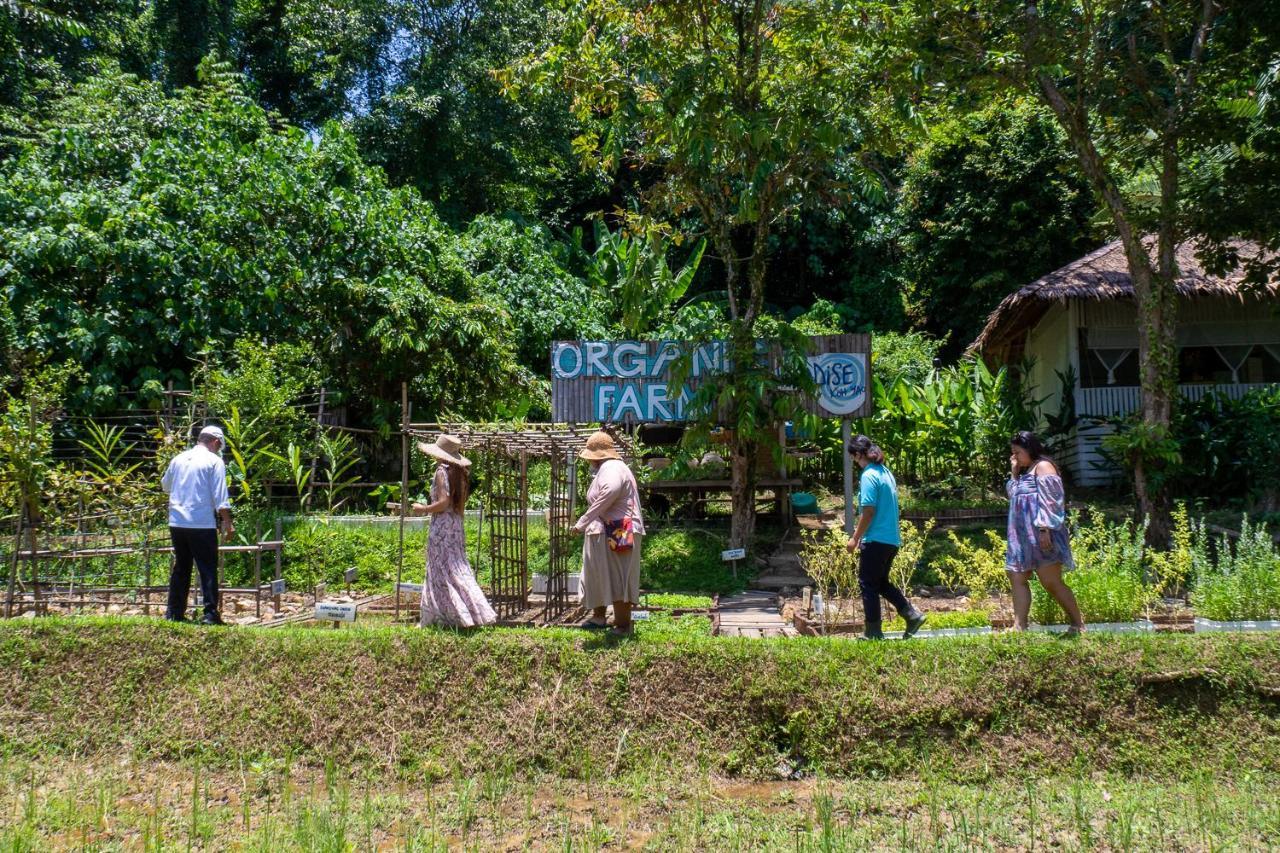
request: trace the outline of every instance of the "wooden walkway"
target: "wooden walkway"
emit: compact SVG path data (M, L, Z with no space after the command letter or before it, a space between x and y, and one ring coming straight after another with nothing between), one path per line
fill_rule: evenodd
M798 632L783 620L777 604L776 593L754 590L750 590L739 595L721 598L719 604L719 635L753 638L786 637L798 636Z

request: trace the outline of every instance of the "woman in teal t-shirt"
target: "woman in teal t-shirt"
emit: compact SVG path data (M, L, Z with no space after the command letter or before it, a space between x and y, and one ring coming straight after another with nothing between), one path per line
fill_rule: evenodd
M884 464L884 452L865 435L858 435L851 440L847 450L861 469L859 506L860 515L854 534L847 544L850 551L861 551L859 562L859 583L865 618L865 639L883 639L880 596L891 603L906 622L905 638L912 636L926 619L925 615L912 606L903 592L889 581L891 566L901 544L896 480Z

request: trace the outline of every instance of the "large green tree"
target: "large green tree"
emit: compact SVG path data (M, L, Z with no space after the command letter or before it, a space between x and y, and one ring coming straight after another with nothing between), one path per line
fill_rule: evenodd
M903 249L902 262L914 323L937 337L947 337L947 352L955 357L978 335L989 313L1009 292L1078 257L1092 247L1090 217L1096 207L1088 187L1075 167L1075 158L1051 113L1029 100L1011 104L998 101L978 112L956 117L931 127L923 145L911 157L903 177L899 207Z
M599 340L606 336L616 310L605 301L603 294L589 286L586 280L573 272L569 247L556 241L546 228L511 218L481 216L472 222L462 239L463 257L474 276L477 288L494 304L504 306L512 316L521 363L531 372L543 377L549 376L551 344L556 340L573 339Z
M840 3L763 0L571 0L560 7L551 24L562 36L558 45L531 58L505 76L515 92L563 85L573 95L573 115L586 129L575 144L591 168L645 170L656 178L641 196L645 214L652 217L695 217L723 274L721 284L728 311L727 327L710 330L727 338L731 369L712 384L714 417L733 428L731 542L746 545L754 531L756 469L760 443L771 438L792 397L781 390L795 375L781 376L757 356L756 340L766 326L765 295L770 273L770 237L802 208L838 198L842 183L834 167L871 142L871 114L886 87L869 85L873 70L884 66L857 36L879 24L874 7ZM854 171L853 181L869 181L864 171Z
M148 29L141 0L44 0L38 3L27 0L11 0L0 4L0 120L8 130L15 124L14 116L34 108L39 100L48 98L68 84L84 78L106 65L117 64L130 70L141 70L150 56Z
M563 225L578 218L586 201L602 198L609 185L598 172L580 172L571 144L577 132L562 92L528 93L518 100L504 98L492 72L541 47L556 33L545 0L424 0L384 0L384 13L394 22L395 38L382 55L386 87L358 113L355 128L370 159L383 167L394 181L416 185L451 222L462 223L481 213L514 211Z
M968 95L986 84L1038 99L1055 116L1075 156L1077 166L1124 248L1137 304L1141 392L1141 425L1131 433L1130 454L1140 512L1150 519L1152 539L1166 538L1169 499L1158 483L1170 454L1169 422L1176 392L1177 246L1202 236L1201 198L1192 191L1198 175L1218 161L1220 149L1247 133L1247 123L1220 109L1220 101L1246 93L1276 50L1277 17L1268 2L1253 0L1225 4L1209 0L1154 0L1140 4L1125 0L915 0L913 22L938 76L962 85Z
M507 395L518 379L506 313L479 297L454 235L413 188L390 189L380 171L362 163L351 135L334 124L312 137L293 127L276 127L242 89L238 78L205 64L202 84L168 96L157 85L118 75L91 79L32 119L30 144L0 172L0 287L11 314L9 333L17 349L58 361L71 358L89 369L92 386L156 388L168 378L185 383L198 353L244 338L310 343L330 375L344 380L352 401L380 411L398 401L400 380L411 380L415 400L429 412L451 409L483 414Z

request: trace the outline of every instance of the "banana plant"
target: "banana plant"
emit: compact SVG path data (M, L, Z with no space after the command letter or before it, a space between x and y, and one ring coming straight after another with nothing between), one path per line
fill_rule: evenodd
M622 325L629 334L638 335L645 333L684 297L695 277L706 247L706 239L700 239L694 246L687 260L678 270L673 270L667 261L673 241L658 228L649 227L639 234L629 233L625 228L610 232L601 219L596 219L594 234L597 248L591 258L588 276L595 286L614 294L620 305Z

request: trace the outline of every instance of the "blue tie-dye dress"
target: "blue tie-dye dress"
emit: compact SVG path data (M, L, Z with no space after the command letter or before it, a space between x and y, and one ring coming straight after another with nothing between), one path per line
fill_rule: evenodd
M1027 572L1061 563L1064 569L1074 569L1066 521L1064 487L1061 478L1055 474L1040 476L1030 472L1007 482L1006 487L1009 498L1008 532L1006 567L1010 572ZM1038 528L1050 528L1050 546L1047 552L1039 547Z

